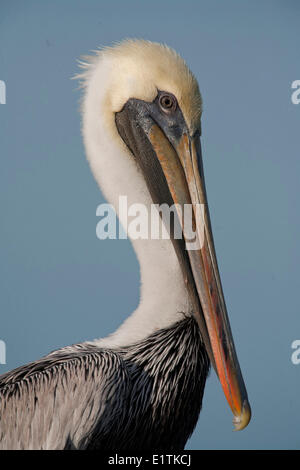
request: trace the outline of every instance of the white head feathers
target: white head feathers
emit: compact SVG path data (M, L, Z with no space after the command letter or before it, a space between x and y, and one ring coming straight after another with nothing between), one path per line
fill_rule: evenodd
M175 95L187 124L192 134L199 127L202 110L202 100L197 81L185 62L177 52L165 45L143 40L134 40L130 39L117 44L112 47L106 47L96 52L95 56L85 56L79 65L85 70L77 76L83 81L83 86L87 86L100 62L104 66L106 62L110 70L110 86L106 96L106 111L112 113L119 112L130 97L150 102L155 99L158 90L168 91Z

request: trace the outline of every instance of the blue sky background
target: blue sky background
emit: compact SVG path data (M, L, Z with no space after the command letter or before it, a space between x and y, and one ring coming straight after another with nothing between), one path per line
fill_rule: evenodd
M86 163L80 130L79 102L80 94L71 78L77 71L76 60L93 49L127 37L138 37L167 43L183 55L198 79L204 102L203 127L203 154L207 188L217 253L233 333L253 412L253 419L247 429L238 433L232 432L231 413L213 371L208 379L200 421L186 448L193 449L300 449L300 367L291 363L291 342L300 338L299 263L300 218L299 213L299 176L300 172L299 143L300 106L291 103L291 82L300 79L299 41L300 27L300 2L289 0L166 1L68 0L34 1L0 0L0 80L6 81L7 103L0 106L0 338L7 344L7 365L0 365L0 373L40 357L55 348L108 334L118 326L138 304L139 267L129 240L99 241L96 237L96 208L103 199Z

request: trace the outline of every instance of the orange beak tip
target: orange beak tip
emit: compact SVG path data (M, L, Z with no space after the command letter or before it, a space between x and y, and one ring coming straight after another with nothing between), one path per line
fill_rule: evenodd
M234 431L238 431L244 429L249 423L251 419L251 409L249 403L245 400L243 403L242 410L240 415L235 415L233 419L233 423L235 428Z

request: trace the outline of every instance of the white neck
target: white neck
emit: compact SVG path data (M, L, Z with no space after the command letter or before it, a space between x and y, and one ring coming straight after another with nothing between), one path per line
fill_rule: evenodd
M140 265L141 281L140 303L138 307L126 321L119 327L117 331L108 337L97 341L98 345L111 347L126 345L142 339L157 330L171 325L190 312L190 302L177 257L171 240L143 240L139 239L132 241ZM107 109L103 109L105 104L107 84L103 78L108 75L104 73L104 66L95 71L89 82L83 104L83 134L88 159L95 177L105 196L118 212L119 195L127 195L128 206L135 203L142 203L150 210L152 201L143 176L117 132L112 115L109 125L106 120Z

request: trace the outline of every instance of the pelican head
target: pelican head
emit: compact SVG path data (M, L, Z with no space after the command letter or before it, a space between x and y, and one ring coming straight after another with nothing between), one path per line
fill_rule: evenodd
M173 50L164 45L141 40L128 40L109 48L104 48L82 62L83 72L80 76L86 89L82 106L83 116L83 134L87 156L93 172L107 199L117 207L117 197L121 194L126 194L130 202L163 204L192 205L192 222L199 244L197 249L186 250L187 239L179 241L173 238L164 252L170 251L180 269L174 277L177 284L165 296L165 311L170 323L170 316L179 314L172 305L172 297L187 298L188 313L194 316L199 326L205 347L218 376L228 403L233 413L235 429L240 430L247 426L251 416L246 390L236 354L225 303L216 257L207 202L200 145L202 101L197 81L182 58ZM139 260L146 256L148 245L135 245ZM154 277L146 281L162 291L166 290L163 283L159 285ZM164 313L152 320L155 329L163 322ZM152 314L149 309L143 321L147 325ZM166 274L169 284L173 274L169 270ZM198 214L196 207L201 205L205 209Z

